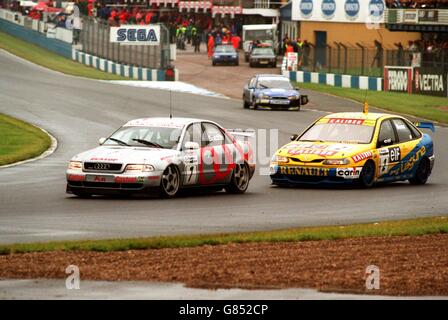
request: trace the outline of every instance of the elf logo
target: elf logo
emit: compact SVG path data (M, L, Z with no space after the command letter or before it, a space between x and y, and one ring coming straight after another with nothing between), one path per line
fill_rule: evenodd
M399 162L401 159L401 152L399 147L395 147L393 148L389 148L389 161L392 162Z

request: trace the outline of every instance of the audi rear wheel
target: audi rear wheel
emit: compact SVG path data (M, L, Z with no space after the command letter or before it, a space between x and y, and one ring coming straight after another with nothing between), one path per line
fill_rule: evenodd
M245 163L243 164L236 164L234 169L233 172L231 180L229 185L225 187L226 192L235 194L239 194L243 193L247 190L249 183L249 175L250 177L249 169L248 165Z

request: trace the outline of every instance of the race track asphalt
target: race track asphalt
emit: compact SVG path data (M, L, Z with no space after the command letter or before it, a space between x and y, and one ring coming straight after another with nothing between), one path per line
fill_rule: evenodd
M448 165L444 159L448 159L448 129L439 127L434 136L437 154L436 166L428 185L412 186L407 183L397 183L378 187L371 190L351 189L313 189L305 188L281 189L271 186L269 177L256 174L246 195L229 195L225 193L186 196L170 200L150 199L116 199L97 197L90 199L79 199L65 193L65 171L67 162L74 154L96 146L99 137L107 136L126 121L133 118L168 115L169 92L122 86L97 81L67 76L44 69L0 51L0 112L25 120L44 128L58 139L58 148L54 154L42 160L13 167L0 169L0 243L79 239L88 239L261 230L313 225L327 225L361 222L374 222L387 219L401 219L446 214L448 210ZM174 93L173 98L175 116L197 117L214 120L229 128L279 128L279 144L287 143L289 136L302 130L323 113L309 110L298 112L269 112L244 110L239 100L206 97L188 94ZM342 99L310 92L312 107L327 110L360 110L359 105Z

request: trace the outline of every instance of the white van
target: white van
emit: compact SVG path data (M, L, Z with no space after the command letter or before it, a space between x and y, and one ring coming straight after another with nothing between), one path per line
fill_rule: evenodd
M277 24L260 24L258 25L243 25L243 35L242 33L243 48L245 56L245 61L248 61L252 45L252 42L258 40L262 43L268 44L273 47L275 53L277 54L278 47Z

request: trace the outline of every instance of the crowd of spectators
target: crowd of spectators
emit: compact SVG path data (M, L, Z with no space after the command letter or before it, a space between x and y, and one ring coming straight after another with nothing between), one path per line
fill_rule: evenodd
M446 0L386 0L386 4L388 8L406 8L427 9L448 9L448 1Z

